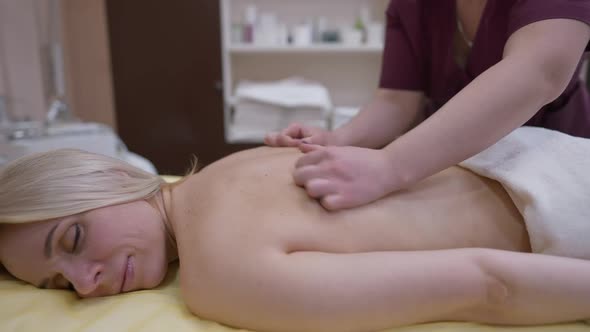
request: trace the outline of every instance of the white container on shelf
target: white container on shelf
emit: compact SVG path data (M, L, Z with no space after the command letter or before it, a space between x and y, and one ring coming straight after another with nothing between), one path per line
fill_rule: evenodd
M384 44L384 26L382 23L378 22L371 22L367 27L367 44L370 45L374 45L378 46Z
M258 45L271 46L279 44L278 39L279 39L278 32L278 23L277 18L275 14L270 12L262 12L258 23L255 29L255 33L254 44Z
M293 45L298 46L308 46L312 45L313 37L313 30L311 25L307 24L299 24L294 26L292 35L293 37Z
M341 31L341 36L342 44L345 46L361 46L363 41L363 35L362 31L352 27L343 27L339 30Z

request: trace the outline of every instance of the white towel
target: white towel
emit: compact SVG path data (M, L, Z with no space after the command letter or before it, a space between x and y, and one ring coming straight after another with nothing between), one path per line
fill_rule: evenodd
M524 218L531 242L533 252L586 259L590 258L590 140L571 136L556 131L531 127L522 127L513 132L488 149L459 164L482 176L499 181L507 191Z
M274 105L285 108L305 108L312 109L316 108L325 111L329 111L332 106L330 96L326 87L318 83L309 81L299 78L291 78L272 82L252 82L244 81L239 83L236 89L235 95L238 103L242 100L247 100Z
M233 103L234 109L233 116L231 121L232 127L230 131L232 136L241 139L263 137L265 133L282 130L292 123L297 122L308 125L328 128L328 118L331 107L330 97L326 88L320 84L297 78L292 78L273 82L240 82L237 87Z

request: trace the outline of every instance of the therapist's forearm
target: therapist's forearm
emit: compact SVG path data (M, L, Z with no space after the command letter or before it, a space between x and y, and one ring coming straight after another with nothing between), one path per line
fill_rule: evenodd
M454 97L437 112L421 124L390 144L385 149L392 162L393 169L396 173L393 177L393 187L402 188L458 163L482 151L527 121L543 106L555 98L561 93L554 83L550 82L537 65L528 63L523 59L516 58L503 60L483 73Z
M418 122L422 120L422 104L417 101L423 98L422 93L414 92L399 92L395 93L379 90L368 104L362 108L361 112L348 123L342 127L335 130L332 134L336 137L337 145L345 145L369 148L382 148L407 131Z

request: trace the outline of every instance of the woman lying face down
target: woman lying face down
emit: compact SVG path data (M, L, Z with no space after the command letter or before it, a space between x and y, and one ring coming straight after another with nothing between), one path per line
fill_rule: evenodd
M325 211L312 197L322 191L322 183L304 188L297 186L291 175L300 152L290 148L260 148L233 154L172 185L117 160L74 150L60 150L26 157L7 166L0 174L0 261L13 276L42 288L72 288L82 297L105 296L158 286L164 278L169 262L180 259L181 293L189 309L199 317L238 327L264 331L365 331L415 323L444 320L462 320L502 324L542 324L588 318L590 309L590 264L583 260L530 253L529 239L522 218L501 185L456 166L426 179L410 189L396 193L362 207L334 212Z

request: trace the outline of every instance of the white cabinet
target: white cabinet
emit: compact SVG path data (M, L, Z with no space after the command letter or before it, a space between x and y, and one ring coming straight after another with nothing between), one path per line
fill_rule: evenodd
M382 42L355 41L355 33L347 33L360 23L369 19L372 27L383 30L387 0L221 0L221 12L224 113L226 141L232 143L245 142L261 142L262 137L251 138L246 140L238 139L232 133L232 113L233 97L237 84L243 80L256 81L276 81L291 77L299 77L320 83L327 88L330 94L333 106L359 107L366 103L378 85L381 64ZM250 19L246 13L256 7L258 19L272 20L275 24L269 42L269 31L264 31L264 38L251 38L250 32L239 28ZM302 27L312 29L311 43L298 35ZM290 43L285 39L287 35L291 36ZM333 41L340 34L340 42ZM369 26L365 23L365 31L369 30ZM253 34L262 34L255 30Z

